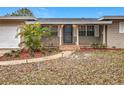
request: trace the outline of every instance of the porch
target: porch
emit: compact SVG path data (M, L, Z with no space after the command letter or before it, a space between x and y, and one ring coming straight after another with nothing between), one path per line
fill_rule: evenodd
M58 47L63 50L66 49L68 50L70 47L73 51L73 49L80 49L80 47L90 47L91 45L91 44L95 43L99 44L103 44L107 43L107 37L106 33L107 29L107 25L111 24L113 22L109 21L99 21L98 19L78 18L77 19L71 18L48 18L44 19L39 19L39 21L41 24L41 26L45 26L49 27L52 31L52 35L49 39L47 38L43 38L44 46L47 46ZM34 24L31 22L26 22L26 23L30 24Z
M105 25L98 25L90 24L84 25L86 24L80 25L82 24L74 25L67 24L65 25L61 25L59 28L59 48L62 50L76 50L80 49L80 47L90 48L92 44L105 44L107 40L106 35L107 26Z
M43 25L49 27L52 31L52 36L48 39L49 38L44 38L43 41L45 46L58 47L62 50L66 50L66 49L68 50L73 49L71 50L76 49L80 49L80 47L90 47L92 43L102 44L106 43L106 39L107 39L105 35L106 35L106 29L107 31L106 27L108 26L104 25L98 25L90 24L84 25L86 24L80 25L81 24L76 25L72 24L65 24L61 25Z

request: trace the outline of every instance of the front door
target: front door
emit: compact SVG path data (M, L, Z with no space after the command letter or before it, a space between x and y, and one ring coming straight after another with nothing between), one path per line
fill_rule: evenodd
M72 30L72 25L64 25L63 32L63 39L64 43L72 43L72 32L73 28Z

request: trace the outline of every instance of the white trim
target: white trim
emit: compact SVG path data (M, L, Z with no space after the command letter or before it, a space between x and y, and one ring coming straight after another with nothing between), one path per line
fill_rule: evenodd
M77 35L77 40L76 45L79 45L79 29L77 25L76 29Z
M60 29L60 34L59 41L60 39L59 44L60 45L62 45L62 34L63 26L61 24Z
M103 36L103 43L104 45L106 43L105 38L105 28L106 26L104 24L103 29L103 34L102 32Z
M124 22L119 22L119 33L124 33Z
M98 19L100 21L110 19L110 20L117 19L122 19L123 21L124 17L124 16L104 16Z
M38 20L34 17L30 16L0 16L0 20L8 20L10 19L15 20L13 19L18 20Z
M85 33L86 31L85 36L87 36L87 25L85 25Z
M95 25L94 28L95 31L94 34L95 37L99 37L99 25Z
M46 22L32 21L25 21L26 24L34 24L35 22L39 22L41 24L112 24L112 21L94 21L96 22L89 21L75 22L53 22L55 21L51 22Z

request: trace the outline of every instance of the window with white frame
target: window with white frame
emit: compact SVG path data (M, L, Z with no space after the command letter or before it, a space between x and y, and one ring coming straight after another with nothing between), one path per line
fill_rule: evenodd
M124 33L124 22L120 22L119 25L119 33Z
M54 36L58 36L58 26L57 25L53 25L51 28L52 32L51 35Z
M95 27L94 26L96 25L80 25L79 28L79 36L94 36L95 32Z
M95 28L94 30L94 25L87 25L87 36L94 36Z
M58 34L58 26L56 25L41 25L42 27L46 27L50 29L52 32L51 31L51 36L57 36Z
M79 36L86 36L86 29L85 25L80 25L79 28Z

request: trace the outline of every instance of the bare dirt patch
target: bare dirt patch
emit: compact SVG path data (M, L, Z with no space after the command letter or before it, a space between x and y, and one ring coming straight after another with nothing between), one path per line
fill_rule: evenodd
M108 51L110 52L104 51L96 51L92 52L88 51L89 52L84 51L86 52L76 52L69 56L54 60L42 62L42 63L23 64L19 65L11 66L0 66L0 84L47 84L62 84L66 85L73 84L77 85L81 84L85 84L89 85L94 84L107 84L105 85L114 84L112 85L119 84L124 84L124 52L122 51Z

